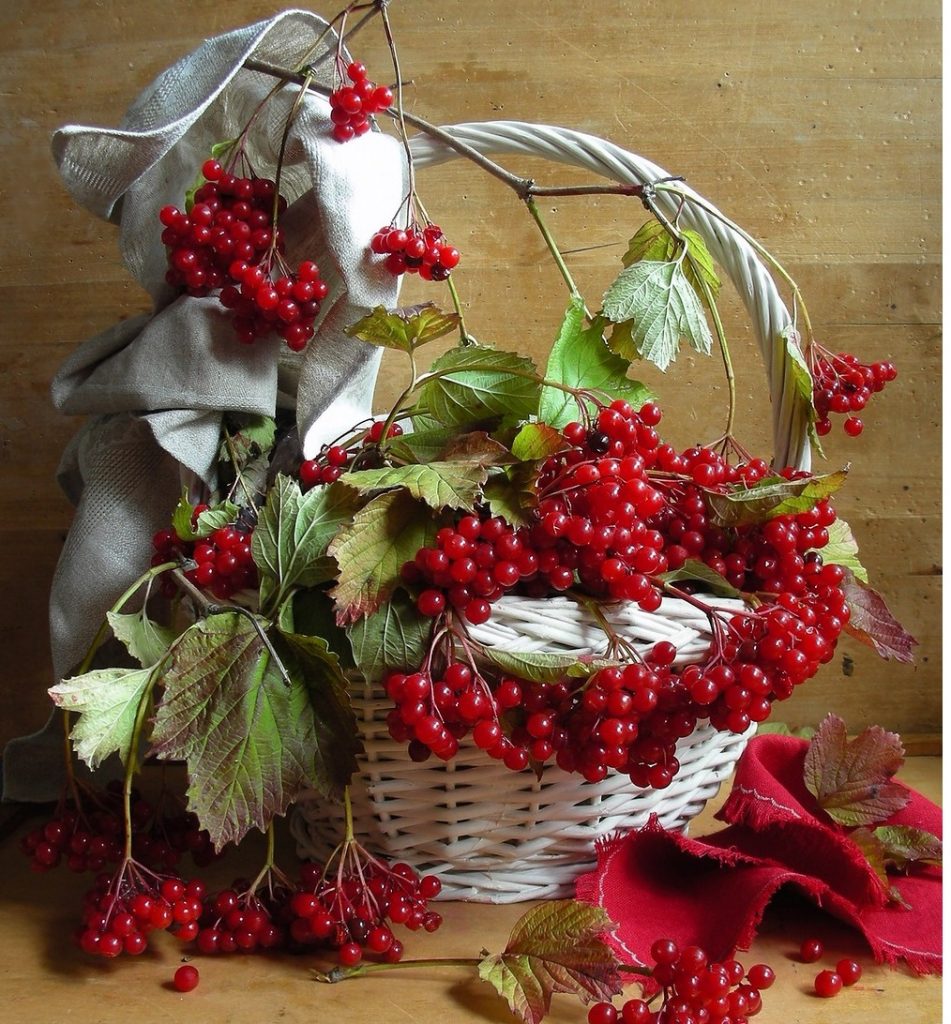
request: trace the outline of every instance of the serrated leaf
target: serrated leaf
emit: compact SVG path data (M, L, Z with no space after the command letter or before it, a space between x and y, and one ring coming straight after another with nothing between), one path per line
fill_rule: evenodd
M406 463L426 463L440 460L447 446L459 436L456 428L439 428L416 431L387 439L385 446L386 453L396 459Z
M818 416L814 404L812 375L802 351L800 334L794 325L790 324L780 333L785 345L787 371L791 373L796 397L803 407L806 418L808 434L811 445L819 455L823 455L821 441L815 427Z
M260 598L262 611L275 610L295 588L312 586L332 578L335 568L326 556L331 542L343 525L351 522L361 500L355 492L339 483L313 488L303 495L296 480L281 474L270 489L265 506L261 509L252 541L252 554L260 575Z
M840 565L850 570L856 578L867 584L868 580L867 571L861 563L858 557L858 545L848 524L843 519L836 519L828 528L829 539L826 545L819 549L824 564L835 564Z
M362 675L371 682L379 682L389 670L414 670L421 664L427 652L432 631L433 619L422 615L417 611L415 603L403 592L397 591L390 600L375 612L360 619L347 628L354 660Z
M886 892L890 892L892 888L888 877L883 845L870 829L866 827L860 827L852 830L848 837L858 848L881 885Z
M532 361L524 356L480 346L472 346L447 352L434 363L419 393L419 411L430 415L443 425L464 428L492 419L525 420L537 410L540 385Z
M603 395L611 400L622 398L638 409L654 396L645 386L627 377L629 362L610 350L602 337L601 325L595 324L585 328L584 304L580 298L574 298L568 308L557 338L552 348L545 373L545 379L557 382L572 388L583 388ZM542 388L538 413L539 419L555 428L560 428L579 418L579 403L575 397L557 388L547 386ZM586 402L589 408L593 407L591 402Z
M454 437L446 446L442 453L442 459L446 461L465 462L473 462L486 467L512 464L515 460L511 451L503 444L483 431L471 431Z
M538 480L539 462L525 462L508 467L492 476L485 485L483 495L493 516L500 516L513 526L529 525L532 520L532 513L538 504Z
M237 519L241 510L236 504L227 500L210 507L202 512L193 525L194 507L183 493L172 515L172 527L180 540L193 540L207 538L218 529L233 524Z
M339 565L338 581L331 594L336 604L338 624L345 625L375 611L388 599L399 582L400 570L404 562L412 560L420 548L432 544L438 527L428 509L404 490L394 490L372 498L335 537L329 551Z
M905 630L891 612L880 594L857 578L850 570L846 569L846 574L841 585L852 616L844 629L856 639L873 648L880 657L904 663L914 662L913 647L918 644L917 639Z
M729 527L758 524L781 515L792 515L811 510L817 502L834 493L842 486L847 477L848 469L843 469L830 474L805 478L798 480L787 480L779 476L768 477L752 488L740 487L724 493L703 489L704 498L713 515L714 523L721 527Z
M150 668L164 658L169 648L178 635L174 630L151 621L144 607L138 612L126 614L107 612L107 619L115 637L125 646L130 655L138 661L143 668Z
M496 649L488 646L482 649L486 657L505 673L524 679L544 683L553 683L568 678L584 679L603 668L618 665L616 661L610 659L551 654L542 652L522 652Z
M151 685L155 666L143 668L108 668L96 670L64 680L48 691L55 705L80 715L69 733L75 754L94 770L109 756L117 752L124 764L128 761L133 740L136 716L141 702Z
M499 954L485 956L479 966L479 976L491 984L506 1000L513 1013L527 1024L538 1024L549 1010L552 996L557 993L571 993L587 1003L593 1000L609 1000L621 991L622 983L615 955L602 936L614 926L601 908L571 900L544 902L525 913L515 925L505 950Z
M213 615L193 625L176 644L164 680L164 696L157 709L153 733L153 753L160 758L186 761L189 779L188 802L217 848L240 840L252 827L264 831L274 816L282 814L309 787L328 794L345 785L356 765L355 724L345 725L347 717L331 659L314 655L306 660L279 635L275 642L290 680L289 686L253 625L242 615L226 613Z
M936 866L941 866L943 859L943 845L941 839L929 832L912 826L902 825L886 825L875 828L873 834L881 845L885 862L901 871L905 870L912 863Z
M481 490L487 479L487 469L475 462L434 462L426 464L413 464L405 466L349 472L341 476L340 481L362 493L403 487L410 495L437 510L445 508L472 510L481 496Z
M737 598L743 596L741 591L734 587L718 572L699 560L689 559L679 569L670 571L659 575L660 580L667 583L686 582L694 582L702 584L705 592L712 593L719 596Z
M430 302L420 305L389 310L380 305L347 329L346 333L372 344L383 347L411 353L423 345L444 336L459 327L460 315L443 311Z
M273 447L276 435L276 423L272 417L261 415L248 415L242 417L232 424L229 416L229 425L230 429L219 450L219 461L227 461L232 463L236 470L242 470L254 459L269 452Z
M633 352L615 347L614 351L620 356L631 359L638 355L652 362L664 371L676 357L681 338L685 338L695 350L708 355L712 348L712 336L699 299L685 274L681 262L642 261L623 270L605 294L603 302L603 314L614 323L633 321L631 336ZM615 346L615 335L610 343Z
M681 245L658 220L652 219L644 224L631 239L622 261L624 268L642 260L657 261L670 261L680 253ZM685 271L698 296L702 298L704 291L701 279L705 282L715 299L719 291L720 283L712 258L702 237L695 231L688 229L679 232L686 243L693 264L688 262ZM693 270L695 265L698 273Z
M830 713L820 724L807 750L804 766L804 783L824 811L838 823L847 826L867 825L882 821L903 808L909 800L906 789L890 781L904 761L904 750L899 736L876 726L868 727L853 740L848 740L844 720Z
M533 422L523 426L513 440L511 452L517 459L524 462L533 461L542 461L567 447L567 443L561 433L545 422Z

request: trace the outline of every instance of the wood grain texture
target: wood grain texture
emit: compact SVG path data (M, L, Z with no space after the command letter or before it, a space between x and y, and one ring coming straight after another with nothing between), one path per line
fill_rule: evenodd
M939 314L940 254L940 6L932 0L715 4L702 11L686 0L604 0L594 5L568 0L397 0L391 8L413 110L437 123L506 118L561 124L604 136L678 173L769 247L800 282L822 342L872 359L894 357L902 376L869 410L865 435L854 443L837 430L826 445L830 465L854 464L838 507L854 528L872 579L922 643L915 666L893 666L847 640L834 662L775 715L799 726L834 708L856 729L872 720L904 732L936 733L940 727ZM132 98L153 76L208 35L266 16L276 8L256 2L38 0L0 5L0 168L5 186L0 191L0 303L0 528L3 544L0 631L8 640L0 689L0 742L44 721L50 673L44 605L55 559L70 513L53 480L60 452L78 423L50 412L46 388L56 366L82 339L148 306L119 263L114 230L71 204L49 158L49 134L64 122L115 125ZM476 169L458 162L420 176L425 205L466 255L455 277L476 335L541 358L554 335L566 295L535 230L513 195ZM644 213L630 200L548 200L545 214L585 294L596 304ZM710 439L720 431L724 390L714 362L683 356L666 377L644 371L668 411L663 430L679 444ZM726 296L725 313L741 370L741 437L765 445L763 379L736 298ZM552 184L584 179L533 160L512 160L512 167ZM366 31L359 54L385 80L386 52L378 33ZM379 403L393 395L392 373L384 373ZM404 294L411 301L433 294L413 283Z

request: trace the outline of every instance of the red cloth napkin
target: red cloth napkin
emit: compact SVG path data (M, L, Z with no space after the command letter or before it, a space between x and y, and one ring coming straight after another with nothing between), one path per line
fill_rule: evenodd
M934 868L913 868L910 874L889 876L910 908L891 902L854 841L826 820L801 780L807 742L789 737L769 735L753 738L739 762L731 794L717 817L730 823L725 830L696 840L662 828L654 818L643 829L599 843L597 867L577 880L577 898L601 906L618 925L611 940L618 954L628 963L648 963L650 946L658 937L673 937L680 945L699 944L719 959L751 944L768 903L780 888L789 885L863 934L878 962L894 963L903 958L916 973L941 972L941 871ZM941 810L921 795L909 789L910 803L888 823L911 825L941 836Z

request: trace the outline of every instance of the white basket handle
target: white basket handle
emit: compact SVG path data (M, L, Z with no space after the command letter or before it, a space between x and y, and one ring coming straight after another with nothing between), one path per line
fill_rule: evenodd
M793 322L771 275L737 226L688 202L680 215L680 224L701 234L716 262L724 268L748 310L765 364L773 412L774 465L808 469L812 462L805 405L797 397L791 363L782 333ZM498 153L523 153L586 169L618 183L643 185L670 176L668 172L655 164L595 136L561 127L506 121L496 121L443 126L442 130L483 154ZM409 140L413 157L419 167L441 163L460 156L455 150L428 136L418 135ZM677 200L661 190L653 201L670 217L677 213ZM680 186L684 193L702 198L687 186Z

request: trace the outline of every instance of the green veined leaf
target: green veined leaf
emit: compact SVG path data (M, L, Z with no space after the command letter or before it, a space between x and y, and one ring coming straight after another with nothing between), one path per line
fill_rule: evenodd
M231 462L237 471L245 468L249 462L263 454L269 453L273 447L276 435L276 423L272 417L260 415L247 415L239 416L230 414L227 423L228 435L223 439L219 452L219 461Z
M913 863L934 866L941 866L943 859L943 844L940 838L924 830L909 825L886 825L875 828L873 834L882 845L883 855L886 863L901 871L906 870Z
M514 439L512 445L512 454L519 460L524 462L535 461L543 461L567 447L567 443L560 432L545 422L533 422L523 426Z
M427 413L443 425L465 428L490 420L504 419L521 420L529 418L537 410L540 385L532 361L524 356L484 347L474 346L449 351L435 362L419 394L419 412Z
M125 646L130 655L138 661L143 668L149 668L162 660L178 635L174 630L156 623L149 617L144 606L140 611L126 614L107 612L107 619L115 637Z
M517 677L543 683L553 683L568 678L586 678L603 668L615 666L617 662L611 659L552 654L541 652L522 652L496 649L491 647L484 647L484 654L489 660L504 672Z
M490 477L485 486L483 494L493 516L500 516L513 526L529 525L532 520L532 513L538 504L538 486L539 462L524 462L506 468Z
M733 586L718 572L699 560L689 559L678 569L663 573L658 578L666 583L689 582L701 583L705 592L724 597L735 598L741 598L743 593Z
M387 491L371 499L334 538L329 551L340 567L338 581L331 594L336 604L338 624L345 625L375 611L388 599L398 584L403 563L413 559L419 549L432 543L438 527L427 507L403 490Z
M472 510L481 496L481 490L487 479L487 469L476 462L434 462L424 465L415 465L348 472L340 478L341 482L363 493L394 488L405 488L411 495L437 510L445 508Z
M709 490L704 490L704 497L712 513L715 524L722 527L728 527L761 523L780 515L796 514L811 510L817 502L837 491L847 479L848 468L827 475L813 476L799 480L787 480L782 477L768 477L752 488L741 487L722 494Z
M868 574L858 557L858 546L849 526L843 519L836 519L828 528L829 539L826 545L819 549L824 564L837 564L849 569L856 578L867 584L868 580Z
M681 338L685 338L694 349L703 354L709 354L712 348L712 336L699 300L680 262L643 261L634 264L622 271L604 295L603 314L614 323L633 321L631 336L633 351L614 348L617 354L629 360L639 356L649 360L664 371L676 357ZM610 343L616 343L613 334Z
M128 761L134 736L135 719L141 702L151 685L156 666L141 668L108 668L95 670L64 680L48 691L55 705L80 715L71 730L70 738L75 753L94 770L110 755L117 752L125 765Z
M646 222L631 239L622 261L624 268L641 261L669 261L678 257L681 246L658 220L653 219ZM721 284L711 256L703 239L697 232L687 229L680 232L686 243L692 263L687 262L685 272L699 298L704 296L704 290L700 278L704 281L715 299L718 294ZM699 276L694 270L694 265L699 272Z
M362 675L370 682L379 682L387 672L415 670L421 663L427 651L432 631L433 619L419 614L415 605L405 593L398 591L375 612L362 618L348 626L347 632L352 648L354 660Z
M303 495L297 481L280 473L269 491L267 501L260 513L252 541L252 553L260 575L260 598L262 611L275 610L296 587L309 587L332 578L335 568L326 557L330 543L342 526L351 522L361 500L355 492L339 483L313 488Z
M458 328L460 321L459 314L444 312L430 302L424 304L392 310L380 306L346 329L346 333L372 344L411 353L423 345L444 336Z
M227 500L210 507L201 513L193 527L192 522L195 508L183 493L172 515L172 527L179 538L183 540L193 540L207 538L218 529L235 523L240 513L240 507Z

